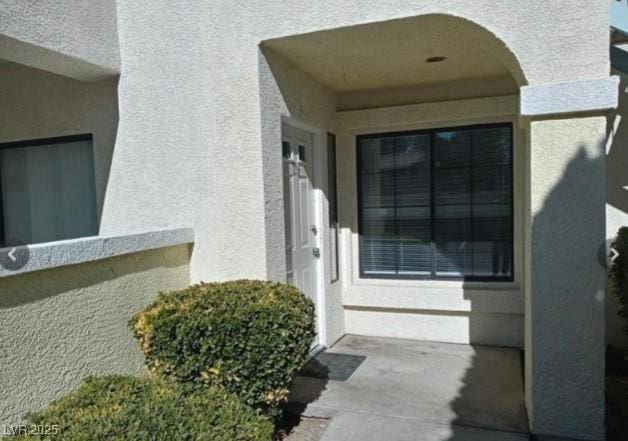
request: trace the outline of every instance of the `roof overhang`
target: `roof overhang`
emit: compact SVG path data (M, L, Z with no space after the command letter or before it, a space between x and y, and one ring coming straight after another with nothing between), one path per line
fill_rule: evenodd
M307 73L334 92L342 93L410 87L446 82L450 83L491 78L512 78L512 83L516 86L518 82L524 83L523 75L514 56L502 41L487 30L472 22L458 17L440 14L431 14L315 31L308 33L273 38L261 42L262 49L271 51L302 71Z

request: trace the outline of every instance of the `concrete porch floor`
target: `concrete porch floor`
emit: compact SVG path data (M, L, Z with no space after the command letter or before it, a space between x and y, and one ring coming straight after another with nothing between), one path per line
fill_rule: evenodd
M512 349L357 336L348 335L325 352L329 354L346 354L366 357L346 381L340 381L299 376L295 379L290 398L290 407L306 416L332 418L323 436L322 441L514 441L527 440L527 417L523 396L523 381L520 352Z

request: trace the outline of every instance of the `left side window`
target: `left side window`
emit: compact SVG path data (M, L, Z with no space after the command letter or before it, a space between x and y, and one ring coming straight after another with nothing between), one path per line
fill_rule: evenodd
M96 235L98 231L92 135L79 135L77 136L24 141L0 144L0 242L4 243L16 240L26 244L31 244Z

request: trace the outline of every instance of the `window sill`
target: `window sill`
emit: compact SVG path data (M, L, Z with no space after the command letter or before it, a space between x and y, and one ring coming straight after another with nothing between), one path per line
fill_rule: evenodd
M368 278L354 277L353 286L371 286L390 287L392 286L414 288L432 288L436 289L440 288L447 289L458 288L467 290L498 291L518 291L522 288L517 281L477 281L425 279L402 279Z
M194 242L194 232L192 228L181 228L107 237L96 236L30 245L28 247L30 256L27 262L23 267L16 270L9 270L0 266L0 278L6 277L59 267L95 261L117 256L156 249L192 243Z

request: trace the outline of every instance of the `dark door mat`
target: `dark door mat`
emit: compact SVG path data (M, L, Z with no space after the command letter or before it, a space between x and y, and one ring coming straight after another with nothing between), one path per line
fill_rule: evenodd
M311 359L297 375L321 379L340 381L346 381L353 374L366 358L365 356L361 356L348 354L321 352Z

